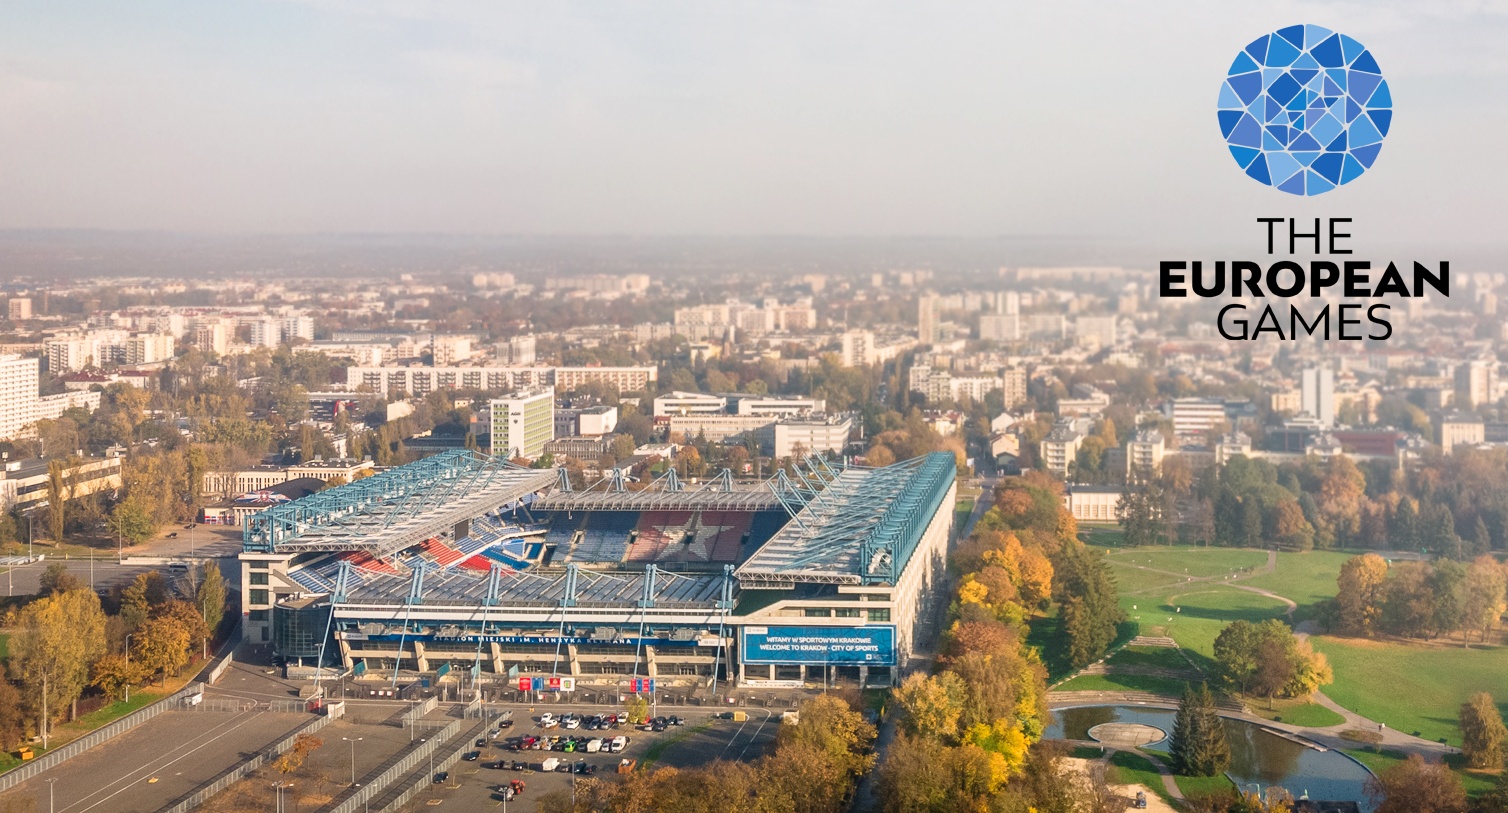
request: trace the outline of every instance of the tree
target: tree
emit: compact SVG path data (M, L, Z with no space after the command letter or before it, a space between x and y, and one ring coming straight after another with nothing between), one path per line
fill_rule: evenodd
M110 517L109 527L125 544L138 545L151 538L157 527L152 513L147 507L141 497L133 493L115 506Z
M68 572L67 564L55 561L48 564L46 568L39 578L40 595L44 597L66 592L83 587L82 581Z
M65 504L72 494L66 482L65 472L66 468L63 461L55 459L49 462L46 489L48 502L47 513L49 536L55 544L63 541L65 522Z
M24 741L26 726L22 695L6 676L4 668L0 664L0 750L8 751L15 748Z
M1367 781L1367 794L1375 806L1374 813L1461 813L1467 806L1467 797L1459 779L1445 764L1425 762L1421 756L1415 754Z
M46 735L53 719L61 710L74 704L88 683L90 666L105 650L105 617L96 594L86 589L76 589L34 601L21 611L18 632L11 638L11 668L21 681L29 706L39 720L38 729Z
M1508 608L1508 573L1490 554L1477 557L1468 567L1463 588L1462 617L1463 643L1465 630L1476 630L1484 641Z
M1342 631L1350 634L1372 636L1380 611L1382 588L1389 569L1385 559L1373 552L1350 558L1343 564L1337 580L1337 602Z
M647 700L640 696L636 695L627 701L625 710L631 723L636 724L642 723L648 716L650 710L650 706Z
M1187 687L1175 718L1171 747L1171 752L1174 768L1178 773L1189 776L1217 776L1229 767L1231 758L1230 749L1223 724L1218 715L1213 695L1206 684L1201 684L1199 688Z
M1256 624L1244 620L1238 620L1226 626L1217 636L1213 644L1213 654L1225 684L1245 694L1257 669L1257 655L1262 639Z
M276 770L285 775L297 771L305 762L309 754L323 746L323 740L314 734L308 733L301 733L295 737L292 747L281 755L274 761L273 766Z
M1282 620L1270 619L1257 624L1240 619L1226 626L1216 638L1213 649L1222 679L1231 688L1269 698L1280 696L1305 696L1334 679L1324 654L1317 652L1305 641L1299 641L1291 630Z
M936 676L927 676L918 672L911 675L893 691L894 699L902 711L901 726L910 734L942 741L951 741L957 739L965 695L965 688L956 674L945 670Z
M226 597L226 586L217 564L211 560L200 566L199 581L195 596L195 603L208 631L212 635L219 629L224 617Z
M1075 540L1069 539L1061 546L1058 559L1054 563L1055 586L1054 594L1059 604L1061 622L1069 640L1069 661L1074 668L1081 668L1103 656L1115 639L1118 627L1125 614L1120 610L1115 584L1101 553L1090 549Z
M145 678L141 664L130 660L124 653L111 653L99 657L93 665L90 686L98 689L111 699L121 699L129 687L137 685Z
M134 635L135 657L150 674L160 674L165 686L167 675L175 672L188 662L188 651L194 642L191 629L185 625L179 616L159 616L148 619Z
M1262 532L1263 528L1261 502L1253 495L1248 495L1240 500L1239 524L1236 540L1237 544L1244 547L1262 547Z
M820 759L839 768L850 776L857 776L868 771L875 761L869 747L876 735L876 728L866 721L861 713L851 709L846 702L833 695L822 695L800 704L800 724L782 727L777 736L780 753L805 746L820 754Z
M1462 752L1471 768L1495 770L1504 767L1505 743L1508 739L1508 730L1505 726L1496 703L1490 694L1480 692L1473 695L1460 709L1459 722L1463 737Z

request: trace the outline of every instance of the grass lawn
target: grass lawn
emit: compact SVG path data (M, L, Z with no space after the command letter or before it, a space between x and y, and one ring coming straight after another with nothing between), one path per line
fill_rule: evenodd
M1191 666L1179 650L1165 647L1149 647L1129 646L1121 649L1111 656L1107 663L1116 666L1135 666L1166 669L1178 671L1188 671Z
M1124 548L1112 553L1107 559L1114 565L1147 567L1193 577L1216 577L1230 575L1264 566L1267 560L1267 552L1258 550L1212 547L1172 546L1148 546L1136 548Z
M1175 782L1186 798L1195 799L1232 789L1234 785L1230 779L1223 775L1208 777L1198 777L1175 775Z
M1336 580L1343 563L1355 554L1349 552L1327 551L1311 551L1302 553L1279 552L1274 572L1242 580L1244 584L1270 591L1294 600L1299 606L1295 616L1299 620L1309 617L1318 603L1335 596L1337 591Z
M1477 691L1494 692L1503 711L1508 714L1508 695L1503 689L1508 669L1508 647L1461 647L1389 643L1321 636L1314 639L1316 648L1327 655L1335 674L1335 683L1323 689L1328 696L1346 708L1401 731L1433 740L1445 739L1454 747L1462 744L1456 722L1460 705Z
M1112 566L1111 571L1117 585L1119 595L1138 594L1150 594L1162 589L1187 583L1187 577L1176 576L1133 568Z
M1053 691L1093 691L1110 692L1127 691L1152 693L1177 697L1182 695L1186 686L1185 681L1171 678L1145 675L1085 675L1074 678L1056 687Z
M0 633L0 662L8 658L8 643L9 633Z
M1121 597L1121 604L1129 619L1137 624L1141 635L1171 636L1180 646L1199 656L1210 658L1214 639L1227 624L1238 619L1254 621L1285 617L1286 606L1277 600L1253 593L1210 584L1197 582L1189 585L1179 584L1148 594ZM1209 664L1194 660L1203 668Z
M1096 760L1104 757L1104 749L1098 746L1082 745L1076 745L1067 751L1066 756L1079 759Z
M1262 698L1251 698L1247 704L1248 709L1253 713L1266 719L1293 725L1317 728L1335 726L1344 722L1345 718L1325 707L1305 700L1277 699L1271 702L1271 709L1267 700Z
M1142 785L1172 806L1174 802L1167 793L1160 774L1148 756L1130 751L1116 751L1110 758L1106 773L1106 779L1109 783L1124 785Z
M1049 682L1056 681L1074 672L1068 660L1068 642L1056 615L1056 608L1047 614L1029 620L1027 644L1037 648L1048 671ZM1124 623L1119 626L1117 638L1112 647L1130 639L1136 634L1136 625L1129 623Z
M1397 751L1385 749L1378 751L1370 749L1347 749L1343 752L1356 759L1374 773L1378 774L1406 760L1406 755ZM1464 770L1458 756L1445 760L1452 767L1469 795L1477 796L1498 786L1497 778L1474 771Z
M1088 544L1101 547L1116 548L1120 546L1124 536L1124 531L1117 525L1103 525L1095 526L1080 524L1078 531L1079 538Z

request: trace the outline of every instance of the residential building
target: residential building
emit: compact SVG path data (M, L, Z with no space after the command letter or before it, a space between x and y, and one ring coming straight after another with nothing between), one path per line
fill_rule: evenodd
M1456 408L1466 410L1474 409L1493 402L1496 385L1496 361L1491 359L1473 359L1456 367L1454 376Z
M610 434L614 431L618 418L617 406L598 405L589 407L557 409L554 414L555 438L578 437L598 437Z
M1126 443L1126 474L1128 479L1143 479L1156 474L1165 455L1165 442L1161 432L1154 430L1142 430Z
M1485 442L1485 424L1478 416L1462 413L1451 413L1442 416L1439 420L1438 441L1444 453L1449 455L1457 446L1471 446Z
M25 358L13 355L0 356L0 439L11 439L20 436L29 425L34 422L39 394L39 359Z
M921 344L928 345L942 341L940 320L941 298L933 294L922 294L918 300L918 339Z
M1252 442L1249 436L1241 432L1233 432L1223 436L1216 442L1214 451L1216 464L1222 466L1237 455L1248 456L1252 455Z
M1221 399L1201 398L1179 398L1172 401L1170 407L1170 416L1173 422L1175 434L1182 436L1201 435L1225 424L1227 420L1225 404Z
M1085 431L1073 419L1060 419L1047 436L1040 442L1040 455L1045 470L1066 479L1070 476L1071 468L1075 463L1078 451L1086 435Z
M517 366L530 366L536 363L536 337L530 335L513 337L496 345L498 360L506 365Z
M776 458L826 453L840 453L847 445L852 429L852 420L848 417L821 419L789 418L776 421L770 427L768 433L769 440L768 445L762 444L765 452Z
M848 330L842 336L841 364L848 367L859 367L868 366L879 363L878 354L875 347L875 336L872 331L864 330Z
M1006 342L1019 341L1022 337L1022 317L1015 313L999 313L995 314L983 314L980 318L980 339L985 341Z
M0 472L0 511L17 511L22 512L45 503L47 499L51 464L57 460L63 463L62 475L66 487L64 499L69 500L103 491L122 487L122 460L117 456L83 459L58 457L44 458L35 457L14 460L6 459Z
M1117 322L1117 317L1113 315L1106 316L1081 316L1076 319L1075 324L1076 341L1080 345L1106 348L1115 345L1118 339Z
M127 338L125 345L125 363L129 365L147 365L168 360L173 357L175 349L174 337L170 334L140 334Z
M433 337L431 345L434 366L438 367L453 366L469 360L472 355L472 337L461 335L438 335Z
M8 317L11 322L29 320L33 317L32 302L31 298L17 297L13 297L8 302Z
M554 437L554 390L548 386L538 389L521 391L505 397L492 399L490 403L492 421L491 454L508 458L521 457L532 460L543 454L544 445Z
M1028 395L1028 374L1025 368L1016 367L1003 370L1001 376L1001 383L1005 409L1011 409L1027 401Z
M1335 418L1334 371L1326 367L1304 369L1302 373L1302 411L1317 419L1321 427L1328 429L1334 426Z

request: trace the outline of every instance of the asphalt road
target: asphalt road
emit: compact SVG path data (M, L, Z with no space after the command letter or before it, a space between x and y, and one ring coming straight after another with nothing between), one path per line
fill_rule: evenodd
M35 809L66 813L148 813L191 791L283 737L310 719L308 715L257 711L188 711L167 711L132 730L32 778L0 796L0 805L16 800L34 799Z

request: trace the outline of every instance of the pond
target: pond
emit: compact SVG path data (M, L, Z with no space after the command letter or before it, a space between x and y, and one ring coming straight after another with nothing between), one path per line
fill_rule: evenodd
M1342 753L1334 751L1321 752L1270 733L1251 723L1224 718L1232 754L1232 764L1227 776L1244 788L1255 782L1264 789L1273 784L1283 786L1297 799L1306 793L1313 800L1349 800L1359 802L1363 810L1370 810L1363 787L1371 776L1366 769ZM1089 740L1088 730L1104 723L1132 723L1153 726L1171 734L1175 711L1153 708L1116 706L1094 706L1054 710L1054 722L1045 733L1046 738ZM1167 752L1170 741L1164 740L1146 746L1147 750Z

